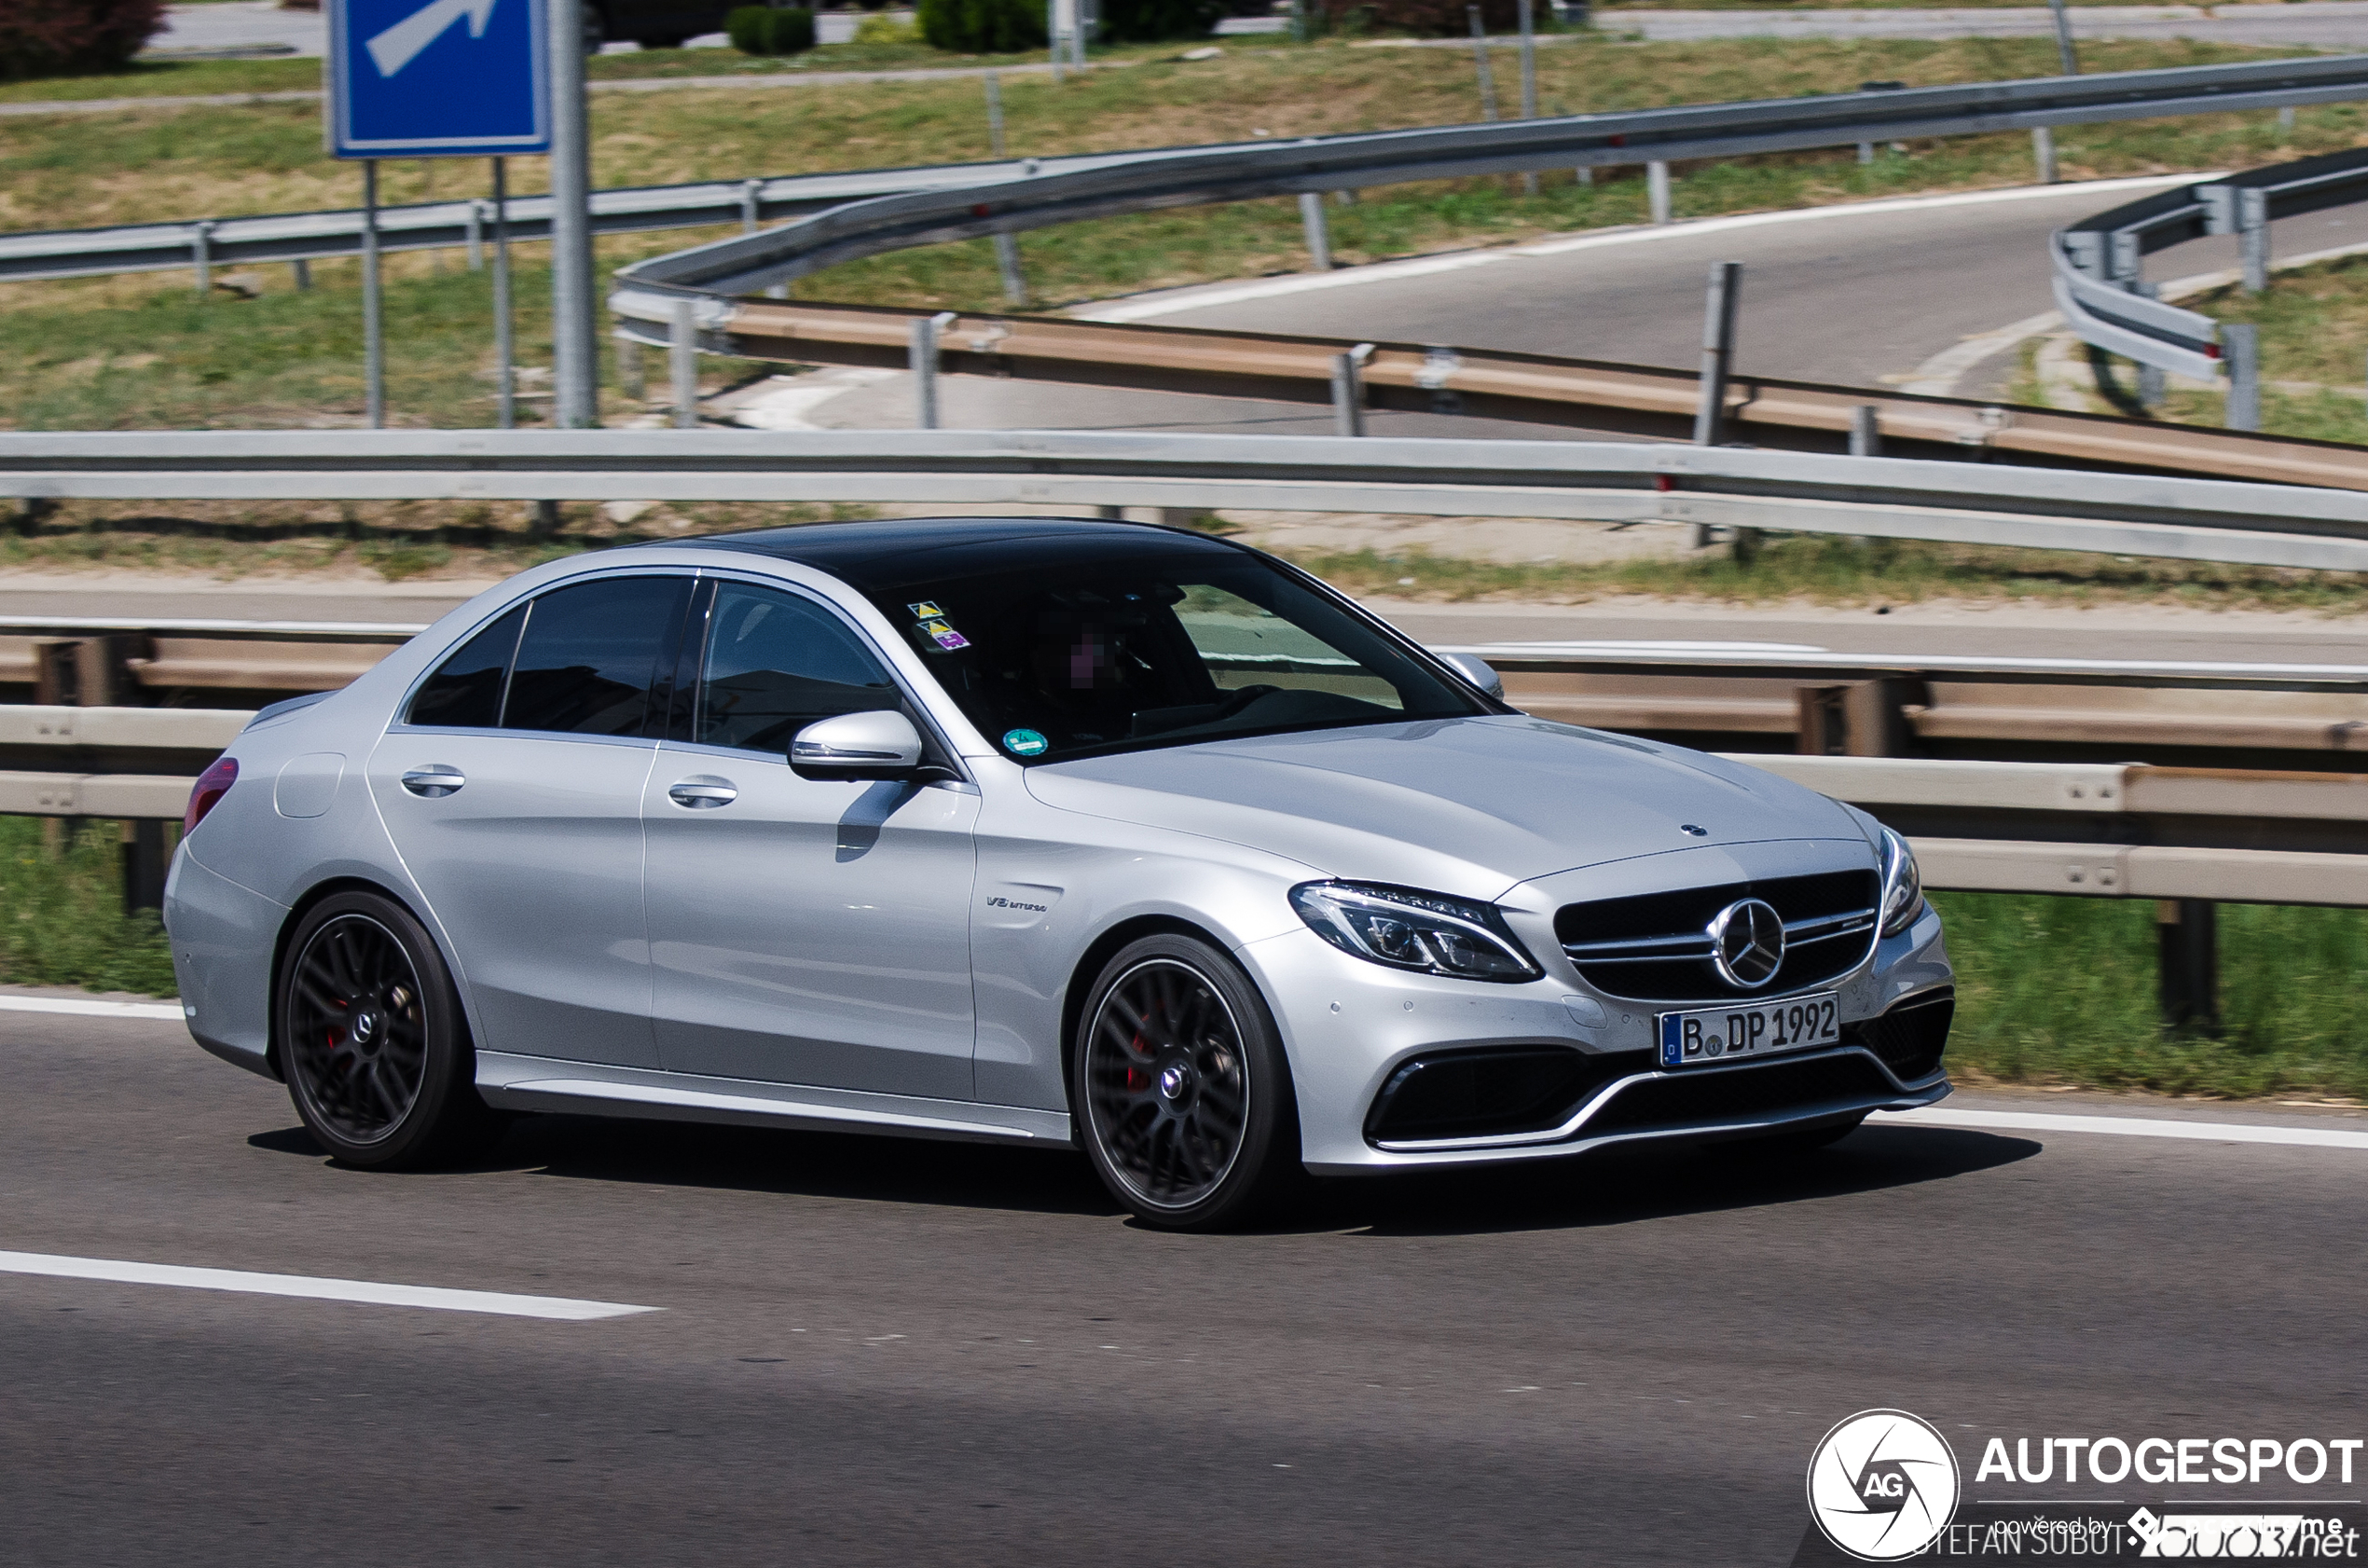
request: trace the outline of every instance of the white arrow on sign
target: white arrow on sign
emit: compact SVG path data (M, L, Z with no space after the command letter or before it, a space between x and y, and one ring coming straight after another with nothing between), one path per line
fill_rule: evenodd
M395 75L464 15L468 18L471 37L482 37L497 0L433 0L429 5L367 40L365 46L383 78Z

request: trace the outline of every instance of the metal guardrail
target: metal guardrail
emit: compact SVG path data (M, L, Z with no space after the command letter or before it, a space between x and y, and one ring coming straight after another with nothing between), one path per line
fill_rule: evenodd
M0 235L0 281L29 281L345 257L360 254L364 215L357 208ZM596 190L590 197L591 227L597 233L622 233L736 224L745 228L880 195L1020 177L1038 168L1092 168L1129 154L1041 159L1019 159ZM378 213L379 243L382 250L475 249L491 237L495 215L489 199L473 199L381 207ZM546 194L508 197L505 224L513 242L548 240L553 201Z
M738 223L748 227L829 208L836 221L794 223L744 251L704 247L631 268L640 282L662 291L740 293L879 251L1127 212L1471 174L1706 158L2126 119L2298 105L2368 98L2368 56L2344 56L1723 103L1371 133L968 164L614 189L593 194L592 227L611 233ZM0 280L22 280L356 255L363 213L345 210L0 236ZM384 249L463 246L490 226L489 204L463 200L382 209L379 218ZM548 198L514 197L507 205L513 239L548 237Z
M834 265L895 250L1122 213L1462 175L1734 157L1856 144L2338 101L2368 96L2368 57L2349 56L1818 96L1315 138L1283 144L1145 151L1103 166L874 198L759 232L648 260L619 270L611 308L627 325L663 342L675 297L703 300L701 328L726 326L727 299Z
M39 498L384 499L762 501L1125 505L1682 522L1765 530L2141 555L2324 570L2368 571L2368 493L2330 488L1731 448L1599 443L1045 432L725 432L591 431L0 433L0 495Z
M1912 838L1929 887L2128 898L2368 906L2368 776L2291 774L2119 765L1947 761L1741 753L1729 756L1866 808ZM120 771L0 771L0 814L170 820L179 817L197 773L190 752L225 748L253 714L244 711L0 706L0 748L17 757L48 750L62 760L103 752ZM161 766L139 772L145 752Z
M1697 372L1518 352L1035 316L954 314L932 323L938 372L1340 406L1339 356L1356 350L1358 368L1348 394L1360 408L1441 412L1668 439L1690 440L1701 408ZM2368 489L2368 447L2139 420L1729 374L1721 428L1755 446L1841 453L1853 449L1853 433L1868 430L1890 456L1978 461L2003 461ZM745 360L909 366L916 313L885 307L741 301L723 331L699 335L698 348Z
M2243 281L2250 291L2265 287L2269 260L2268 226L2272 221L2368 199L2368 149L2353 149L2221 176L2127 202L2058 231L2049 240L2055 297L2067 323L2084 342L2161 370L2210 381L2228 371L2235 425L2257 419L2258 366L2249 353L2250 337L2226 335L2213 318L2154 297L2142 277L2144 256L2209 235L2239 236Z

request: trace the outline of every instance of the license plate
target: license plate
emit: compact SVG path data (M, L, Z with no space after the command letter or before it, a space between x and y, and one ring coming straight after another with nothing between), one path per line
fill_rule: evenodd
M1734 1004L1720 1008L1658 1013L1660 1066L1673 1069L1835 1045L1839 1041L1837 996L1825 993L1765 1003Z

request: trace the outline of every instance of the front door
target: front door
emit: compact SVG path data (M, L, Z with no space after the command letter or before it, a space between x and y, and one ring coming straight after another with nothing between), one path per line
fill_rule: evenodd
M371 789L392 840L443 930L475 1011L479 1049L643 1067L658 1066L650 1020L651 980L642 897L644 850L640 803L656 754L653 693L661 670L670 676L693 580L687 576L602 578L553 590L507 613L452 653L414 696L404 717L375 748L368 768Z
M792 592L722 579L692 621L700 642L687 739L664 745L644 791L648 906L660 1058L670 1071L957 1100L972 1097L973 1011L967 923L978 798L968 785L811 781L793 775L785 759L796 731L834 713L898 708L903 699L883 663L857 632L823 604Z

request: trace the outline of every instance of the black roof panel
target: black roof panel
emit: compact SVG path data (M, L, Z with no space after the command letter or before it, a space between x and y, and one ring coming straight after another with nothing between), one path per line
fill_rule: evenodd
M1134 555L1137 552L1240 557L1242 548L1205 535L1155 526L1095 519L975 516L901 519L803 525L668 542L671 545L756 554L817 568L870 595L904 584Z

